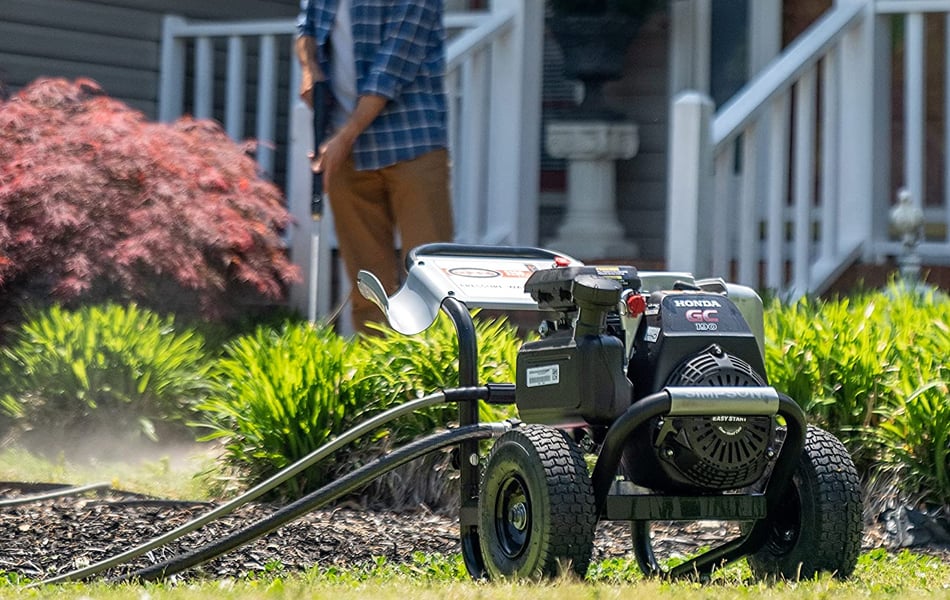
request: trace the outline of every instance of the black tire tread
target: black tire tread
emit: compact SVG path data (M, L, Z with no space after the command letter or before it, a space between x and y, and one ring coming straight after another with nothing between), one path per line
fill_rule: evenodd
M515 576L537 577L556 577L568 563L574 573L583 578L590 564L597 520L592 486L583 453L575 442L564 432L551 427L539 425L523 425L503 435L493 446L488 462L509 443L520 444L543 470L546 483L545 534L538 542L542 546L535 566L529 567L530 573L520 573ZM483 535L482 545L487 564L493 561ZM489 571L498 570L496 565L488 564ZM487 469L483 474L483 484L489 473ZM483 513L487 507L479 507Z
M847 578L853 573L861 547L863 531L861 485L858 474L846 448L835 436L817 427L809 426L798 469L792 483L802 495L811 493L815 510L803 510L798 540L793 548L786 552L780 552L770 543L747 559L755 575L766 578L781 577L788 579L810 578L821 572L829 572L840 578ZM801 503L807 503L808 499L802 498Z

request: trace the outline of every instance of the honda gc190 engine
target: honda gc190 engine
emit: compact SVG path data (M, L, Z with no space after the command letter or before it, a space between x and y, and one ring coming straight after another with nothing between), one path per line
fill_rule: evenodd
M665 388L701 387L705 389L767 386L760 344L740 309L727 295L687 285L642 296L640 278L635 268L586 266L536 271L524 286L542 309L556 310L558 317L543 328L544 339L524 344L518 354L516 396L519 412L526 421L561 426L588 426L594 429L612 422L639 399ZM717 414L717 406L727 401L710 392L701 409L688 414L666 415L649 421L649 431L631 437L624 459L626 475L636 484L656 490L697 492L730 490L750 486L762 478L777 450L779 431L774 416ZM640 314L630 315L630 307L639 307Z
M658 291L650 295L640 333L635 337L634 350L628 368L628 377L637 383L635 397L641 397L663 388L690 386L735 387L758 387L767 385L762 356L757 340L738 307L727 296L693 290ZM734 489L751 485L761 478L776 451L777 427L773 416L716 415L716 398L710 398L707 415L658 418L651 423L650 435L634 436L626 462L630 477L645 487L683 491L704 491Z

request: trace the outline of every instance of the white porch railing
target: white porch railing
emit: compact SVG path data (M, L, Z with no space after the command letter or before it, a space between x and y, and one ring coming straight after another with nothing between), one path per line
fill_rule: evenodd
M450 143L456 240L467 243L534 244L537 239L541 69L543 30L543 3L536 0L492 0L488 11L446 14L445 23L451 37L447 49ZM263 173L284 184L288 205L297 222L288 236L292 260L300 266L308 281L291 290L291 305L314 316L327 314L332 307L330 249L335 245L331 215L318 221L310 218L310 176L307 152L313 147L310 111L296 96L299 68L292 51L295 23L291 20L217 23L191 22L170 15L164 22L158 118L168 121L187 113L202 118L218 118L233 139L243 139L246 124L253 124L253 137L258 141L256 158ZM215 68L224 65L224 76L215 78ZM347 292L347 282L341 282L339 295ZM249 74L249 64L257 67Z
M929 87L925 73L925 13L944 13L945 26L950 26L950 0L838 0L837 4L713 116L710 100L697 93L684 93L675 99L672 113L668 215L668 267L704 275L726 275L742 283L792 297L820 291L855 259L874 260L900 253L900 243L889 230L888 211L898 187L908 187L915 205L924 208L927 236L919 248L928 263L950 262L950 186L944 184L939 198L929 193L923 177L926 171L924 100ZM891 170L891 113L899 117L903 132L904 164ZM892 60L904 55L903 113L891 97ZM950 173L950 136L944 136L942 173ZM891 39L891 22L894 18L902 20L904 37ZM950 78L943 77L944 98L950 98ZM950 108L944 108L944 123L950 122Z

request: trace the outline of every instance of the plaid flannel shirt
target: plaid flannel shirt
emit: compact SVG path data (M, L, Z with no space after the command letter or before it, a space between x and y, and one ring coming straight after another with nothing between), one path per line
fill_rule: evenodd
M447 146L447 112L444 88L445 58L445 30L442 22L443 0L351 0L351 10L358 95L381 95L389 100L384 110L354 143L353 156L356 168L361 170L376 169L415 158L427 152ZM298 35L310 35L316 39L320 64L324 73L329 74L330 33L337 7L337 0L307 0L298 20Z

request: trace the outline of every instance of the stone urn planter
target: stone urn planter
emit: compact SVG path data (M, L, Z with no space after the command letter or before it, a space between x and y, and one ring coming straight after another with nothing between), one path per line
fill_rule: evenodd
M610 108L605 101L602 88L606 82L618 79L622 76L627 49L647 16L664 4L665 0L551 0L551 11L548 23L551 32L562 51L564 63L564 73L566 77L581 82L584 87L584 98L574 116L581 119L618 120L623 118L622 114Z

